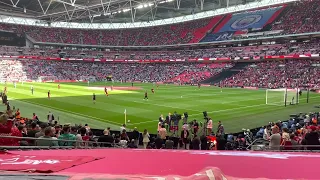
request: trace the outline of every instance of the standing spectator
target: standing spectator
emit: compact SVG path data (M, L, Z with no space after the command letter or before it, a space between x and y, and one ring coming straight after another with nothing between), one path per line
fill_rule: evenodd
M159 131L159 135L163 142L164 145L166 139L167 133L167 131L164 125L162 125L161 129Z
M103 133L105 134L103 135L98 138L98 142L100 143L100 147L112 147L114 143L114 139L113 136L110 135L110 132L107 128Z
M222 121L218 121L217 134L222 134L220 135L224 136L224 127L222 123L220 122Z
M314 146L312 147L307 147L308 150L319 150L320 148L319 135L317 131L316 132L316 127L314 126L310 126L309 129L311 131L306 134L305 139L306 145L310 146Z
M62 130L63 130L63 134L61 134L58 138L58 140L70 140L75 141L76 139L75 135L71 134L70 131L71 131L70 126L64 126ZM75 143L76 142L66 141L60 141L58 142L59 146L73 146Z
M144 149L146 149L148 144L150 141L149 137L150 139L150 136L147 130L148 129L145 129L142 135L143 139L143 145Z
M33 114L33 119L31 119L35 122L38 122L39 120L38 116L34 113Z
M180 139L182 146L183 144L185 149L189 149L189 132L185 127L182 132L181 130L181 134L180 138L182 139Z
M49 124L53 124L52 123L54 120L54 116L52 112L51 114L50 110L47 116L47 119Z
M52 137L54 136L53 130L55 130L51 127L46 127L44 131L44 133L45 135L38 138L42 138L36 141L36 143L37 146L50 146L48 147L54 146L58 146L58 142L57 141L53 141L53 139L57 139ZM47 139L49 140L44 140Z
M90 132L91 129L89 125L87 124L86 123L84 127L86 128L87 132Z
M271 132L272 130L272 135L270 137L270 142L269 146L271 150L280 150L281 136L279 133L279 128L277 126L273 126L275 127L272 127Z
M120 132L123 132L123 130L126 130L126 124L123 124L120 128Z
M134 127L134 129L132 133L132 134L134 141L135 145L138 146L139 144L140 134L138 130L137 131L137 127Z

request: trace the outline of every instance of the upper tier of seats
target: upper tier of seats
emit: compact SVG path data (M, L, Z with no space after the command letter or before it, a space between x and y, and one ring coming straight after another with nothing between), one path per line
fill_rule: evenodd
M64 57L75 58L98 58L128 60L130 59L135 60L144 60L177 59L200 58L224 58L228 57L232 58L239 57L246 57L282 55L308 54L319 54L320 52L319 48L320 44L318 40L314 38L311 42L305 43L304 42L298 43L277 44L271 45L250 46L236 47L215 48L205 49L183 50L165 51L167 50L158 51L108 51L86 50L76 50L64 49L60 50L56 49L48 49L26 48L27 47L21 48L10 46L0 46L0 55L29 55L51 57L59 57L58 51L61 51L65 53Z
M38 42L66 43L73 44L103 45L118 46L140 46L163 45L168 45L192 43L199 42L207 33L216 32L226 24L230 18L230 14L202 19L168 25L130 29L102 30L76 29L52 28L20 25L8 24L0 24L0 30L14 31L20 33L25 33ZM288 5L283 12L276 15L280 18L271 18L274 22L268 22L271 26L271 30L285 30L281 33L288 34L310 32L315 32L320 31L320 27L318 24L318 18L320 14L320 1L306 1L302 2L297 2Z

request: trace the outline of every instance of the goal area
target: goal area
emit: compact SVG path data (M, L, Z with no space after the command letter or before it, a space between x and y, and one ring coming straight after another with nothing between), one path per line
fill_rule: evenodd
M268 105L272 105L283 106L299 104L299 90L298 88L292 89L282 88L280 89L267 89L266 92L266 104Z

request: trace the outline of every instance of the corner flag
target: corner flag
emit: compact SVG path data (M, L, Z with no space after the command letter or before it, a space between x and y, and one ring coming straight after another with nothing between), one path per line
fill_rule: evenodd
M127 113L125 108L124 112L125 120L125 125L127 122L126 118L127 120L126 115Z

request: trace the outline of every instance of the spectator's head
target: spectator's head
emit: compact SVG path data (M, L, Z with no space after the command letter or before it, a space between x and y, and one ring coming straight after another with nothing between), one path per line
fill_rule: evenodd
M44 131L45 136L51 136L49 137L53 136L53 134L52 127L46 127Z
M123 127L126 127L126 124L123 124Z
M45 131L46 127L48 127L48 124L46 123L42 123L41 122L40 127L43 132Z
M279 129L278 126L273 126L272 129L272 134L276 134L279 133Z
M79 131L81 135L81 136L85 136L87 132L87 129L83 127L82 128L81 127Z
M70 126L64 126L63 129L62 129L64 134L66 134L70 133L71 129L70 130Z
M105 135L110 135L110 130L108 128L104 130L103 133Z
M148 133L147 129L144 129L144 134L147 134Z
M6 114L2 114L0 117L0 124L5 124L8 120L8 115Z
M288 133L288 128L283 128L282 131L286 133Z
M35 122L32 122L31 124L31 128L34 129L36 129L37 125Z
M37 114L33 113L33 117L34 116Z
M311 132L315 132L317 130L316 126L310 126L309 128Z
M77 127L73 126L71 128L71 133L75 133L76 134L78 130Z
M290 138L292 141L295 137L295 134L290 134Z
M26 129L26 127L22 125L19 125L18 128L19 131L22 132Z

